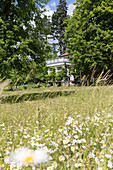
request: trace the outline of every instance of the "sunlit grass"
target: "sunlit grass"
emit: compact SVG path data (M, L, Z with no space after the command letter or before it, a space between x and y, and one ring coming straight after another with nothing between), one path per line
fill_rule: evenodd
M53 91L56 90L62 90L66 89L71 90L75 90L75 93L65 97L57 97L53 99L48 98L44 100L30 101L12 104L1 104L0 107L0 137L1 135L0 144L0 164L1 168L6 169L9 167L13 166L9 158L11 152L13 152L17 149L22 147L31 149L35 150L41 147L46 147L51 157L50 161L46 163L37 165L31 164L22 165L18 165L18 169L22 167L22 169L61 169L113 169L113 105L113 87L111 86L101 87L81 87L51 88L41 89L42 91L49 90Z

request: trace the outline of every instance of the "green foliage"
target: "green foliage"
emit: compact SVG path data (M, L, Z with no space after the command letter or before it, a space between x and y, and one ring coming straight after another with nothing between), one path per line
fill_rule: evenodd
M47 77L49 81L54 82L55 82L56 72L54 67L53 66L51 73L47 76L49 77Z
M55 68L53 66L52 71L48 76L47 75L48 80L53 82L57 81L66 80L67 78L67 71L63 66L60 72L56 74Z
M54 38L58 40L58 42L60 54L63 54L65 52L66 48L66 44L63 39L64 38L64 34L66 25L64 22L66 18L67 20L67 4L65 0L59 0L59 6L58 4L57 9L54 13L52 17L52 31Z
M17 0L11 1L12 0L8 0L6 1L0 1L0 34L1 39L0 40L0 72L0 76L1 78L5 76L12 79L12 83L15 83L16 79L16 78L21 77L20 76L25 78L34 67L34 62L35 64L35 68L39 70L45 65L45 61L48 56L48 54L50 51L50 47L48 44L46 37L50 32L50 28L47 25L47 18L45 15L42 19L43 7L44 3L47 3L47 1L40 0L32 1L33 0L27 1L28 0L22 1Z
M56 74L55 79L57 81L61 81L62 80L62 76L61 73L57 73L59 74Z
M67 69L63 67L62 66L61 72L60 72L62 80L64 80L64 82L67 78Z
M67 22L68 27L66 29L65 36L66 40L68 39L67 47L69 53L73 53L73 56L72 61L75 65L76 66L77 74L80 74L80 69L83 77L84 73L86 75L90 74L91 75L93 69L96 65L96 72L99 73L104 69L105 70L109 70L113 71L113 16L113 2L109 0L105 1L99 0L101 1L85 0L86 1L81 0L77 0L75 4L76 4L76 7L73 15Z
M47 66L43 65L41 68L37 68L36 71L36 81L34 82L38 82L42 83L47 81L48 71L48 70Z

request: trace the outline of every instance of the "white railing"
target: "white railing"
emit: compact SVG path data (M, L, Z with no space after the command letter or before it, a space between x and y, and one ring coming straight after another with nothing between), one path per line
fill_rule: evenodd
M48 60L47 59L46 64L50 64L63 62L69 62L68 58L67 58L61 57L63 58L59 58Z

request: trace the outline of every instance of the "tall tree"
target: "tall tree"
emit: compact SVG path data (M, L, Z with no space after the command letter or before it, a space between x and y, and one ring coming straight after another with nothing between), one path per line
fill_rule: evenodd
M67 18L67 4L65 0L59 0L59 6L58 4L57 9L54 13L52 17L52 29L53 37L58 40L58 43L60 54L64 53L66 49L66 44L63 39L64 39L64 35L66 24L64 22Z
M17 77L24 75L24 74L28 74L31 68L31 63L34 62L36 63L38 68L43 66L48 52L50 49L49 45L47 44L46 35L49 34L49 30L45 25L47 21L46 17L42 17L43 9L42 11L44 3L47 3L48 0L28 0L30 1L24 0L6 0L4 1L0 1L0 38L1 36L0 43L0 55L1 53L0 60L0 75L1 77L5 76L9 78L11 77L12 72L14 72L19 76Z
M73 16L67 21L68 27L66 28L65 37L68 41L67 45L68 51L69 53L73 53L73 58L72 58L78 72L81 70L83 76L84 75L91 74L91 73L95 65L97 73L100 73L103 69L105 70L109 70L113 71L113 1L109 0L94 0L77 0L76 5Z

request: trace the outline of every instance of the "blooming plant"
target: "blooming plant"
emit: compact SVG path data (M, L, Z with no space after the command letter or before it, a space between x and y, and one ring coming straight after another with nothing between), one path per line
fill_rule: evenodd
M100 114L97 114L97 117L87 118L89 117L83 118L76 114L77 120L72 117L65 117L65 126L61 126L57 129L53 135L55 139L52 139L51 131L49 129L47 130L43 126L43 134L40 136L39 134L35 133L33 137L28 134L27 129L22 130L24 131L23 139L27 140L28 145L31 149L24 148L24 140L20 140L19 144L17 146L16 150L12 153L12 143L11 138L7 143L7 147L5 148L4 159L4 163L0 165L2 167L8 167L12 168L17 167L18 169L24 167L29 167L29 166L33 167L43 163L46 165L52 164L46 168L49 169L58 168L63 166L66 167L82 168L81 169L87 168L91 166L98 168L104 168L106 167L112 170L113 166L112 162L113 160L113 144L107 141L107 137L109 136L112 129L113 120L109 119L103 120L100 116ZM101 131L100 137L96 134L91 133L92 129L93 130L99 127L101 123L105 128ZM4 130L5 123L1 124L1 128ZM18 135L17 130L14 135L16 137ZM21 126L18 131L22 131ZM109 123L109 128L107 128ZM9 134L12 132L8 132ZM45 143L41 142L45 141Z
M40 169L45 169L49 170L56 169L81 169L85 170L90 169L105 170L113 169L113 118L112 109L107 111L103 110L98 111L97 109L93 114L89 114L85 112L74 111L75 108L73 108L73 113L70 114L67 107L62 106L63 112L58 105L56 107L58 114L52 110L49 118L46 114L43 119L43 113L48 111L48 109L44 110L47 101L48 103L48 107L53 107L54 100L49 101L46 100L42 109L42 113L38 108L38 113L30 113L29 116L24 115L25 118L24 125L21 116L20 118L20 122L16 121L16 116L12 115L11 116L10 122L5 121L0 124L1 132L1 138L0 159L0 169L9 169L11 170L16 169L20 170L21 169L33 169L31 170ZM66 102L67 98L64 98Z

